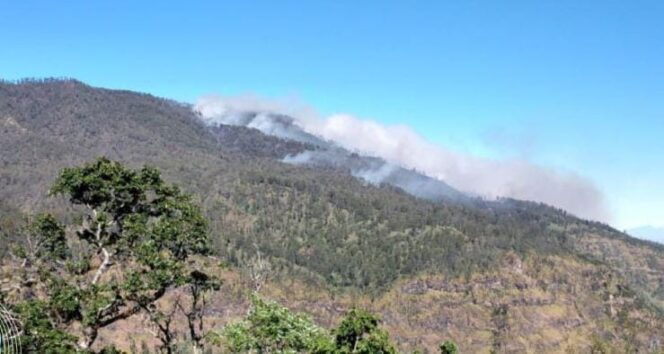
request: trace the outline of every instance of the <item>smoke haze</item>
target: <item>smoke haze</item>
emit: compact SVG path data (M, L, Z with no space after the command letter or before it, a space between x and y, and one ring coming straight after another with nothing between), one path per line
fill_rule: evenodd
M308 142L317 137L333 142L346 149L363 154L382 158L391 164L376 169L353 171L355 175L373 183L379 183L391 173L396 165L416 170L428 176L446 183L459 190L488 198L504 197L541 202L564 209L578 216L609 223L611 216L604 195L590 180L574 173L560 171L536 165L525 159L493 160L451 150L430 142L405 125L386 125L370 120L360 119L351 115L339 114L321 118L315 110L294 100L274 101L262 99L252 96L206 96L200 98L193 108L209 123L217 123L248 126L274 136ZM287 157L287 162L304 163L316 154ZM282 114L278 121L260 112ZM291 122L303 130L292 128ZM250 117L245 112L254 112Z

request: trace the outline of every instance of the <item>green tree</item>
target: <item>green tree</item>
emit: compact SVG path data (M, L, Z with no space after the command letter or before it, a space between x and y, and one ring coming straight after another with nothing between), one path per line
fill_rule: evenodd
M254 294L252 298L252 305L249 313L243 321L226 326L222 331L210 337L211 341L215 344L224 346L229 352L262 353L303 353L336 354L397 354L396 348L390 342L388 333L379 327L379 321L376 316L364 310L354 309L348 312L338 327L332 334L314 324L308 317L293 313L286 308L275 303L266 301Z
M447 340L440 344L439 348L441 354L456 354L458 353L458 349L455 343L451 341Z
M140 312L147 313L151 319L162 319L163 315L155 304L171 288L188 286L198 298L191 320L196 320L200 314L200 295L209 289L210 278L199 271L193 272L187 267L190 256L207 254L209 250L206 220L191 198L176 187L165 183L156 169L145 167L139 170L128 169L119 163L103 158L82 166L63 170L52 187L51 195L65 195L73 205L81 206L84 214L78 221L66 228L49 215L36 217L27 247L19 248L16 253L34 266L30 276L34 281L28 283L40 297L36 300L30 300L18 306L26 326L26 342L32 344L38 352L65 352L75 347L67 346L75 341L77 350L89 350L95 342L100 329ZM202 325L192 327L192 339L200 343ZM65 229L76 229L75 234L68 243ZM68 334L64 333L65 328L81 328ZM163 349L170 353L172 342ZM76 245L76 252L71 252L70 245ZM59 340L61 347L55 347Z
M338 352L343 353L396 353L396 348L390 343L388 333L379 327L379 319L375 315L360 309L351 309L345 316L335 331L335 340Z
M75 337L69 334L55 325L46 314L50 311L49 304L43 301L37 300L30 300L19 305L16 309L22 320L23 337L21 342L26 352L51 354L60 353L69 353L76 352Z
M315 325L308 317L293 313L286 308L275 303L266 301L254 294L252 298L252 306L246 318L241 322L226 326L221 333L211 339L214 343L224 345L231 352L284 353L334 353L334 346L330 337L325 330Z

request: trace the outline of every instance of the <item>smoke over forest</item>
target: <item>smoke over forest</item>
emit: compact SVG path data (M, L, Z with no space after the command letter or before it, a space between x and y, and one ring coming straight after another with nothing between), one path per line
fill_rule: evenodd
M494 160L452 150L426 140L406 125L386 125L344 114L321 117L314 109L293 100L269 100L251 96L206 96L200 98L193 108L209 123L247 126L277 137L313 144L325 148L286 157L285 162L302 164L311 163L345 166L350 169L352 174L374 184L387 183L395 184L413 195L433 199L454 194L454 189L473 195L488 198L507 197L546 203L566 210L581 217L607 222L611 219L609 208L602 192L588 179L574 173L560 171L537 165L524 159ZM362 164L354 163L348 151L381 159L374 161L366 158ZM430 178L414 178L414 170Z

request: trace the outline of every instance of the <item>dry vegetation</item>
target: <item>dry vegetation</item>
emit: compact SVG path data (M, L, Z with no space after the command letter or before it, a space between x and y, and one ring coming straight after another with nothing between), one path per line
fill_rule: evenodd
M209 325L218 326L245 313L251 285L242 272L260 251L270 263L270 282L260 291L292 308L312 314L321 326L332 327L344 311L356 303L379 312L401 350L433 349L440 340L454 337L464 352L553 352L567 350L585 352L596 340L610 343L621 352L634 347L646 352L663 345L664 247L631 238L604 225L581 220L545 205L511 200L496 202L473 201L473 205L422 201L389 186L374 187L363 184L343 171L295 167L278 162L284 155L308 148L304 145L273 138L246 128L223 127L207 129L186 105L142 94L93 88L69 79L45 82L0 83L0 234L5 252L23 216L42 210L54 212L61 220L70 220L78 213L59 198L45 198L49 185L62 168L79 164L103 155L134 167L148 163L162 170L165 178L196 195L210 221L216 257L231 267L222 271L226 282L208 310ZM115 325L112 332L99 334L102 339L130 346L125 334L131 333L136 346L154 342L139 320L131 320Z

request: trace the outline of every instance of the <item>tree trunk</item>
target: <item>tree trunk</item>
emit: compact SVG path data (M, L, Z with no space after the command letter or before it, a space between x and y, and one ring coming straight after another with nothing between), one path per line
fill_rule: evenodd
M110 263L110 253L104 248L102 248L102 251L104 258L101 264L96 272L92 281L92 284L96 284L103 273L106 270Z

